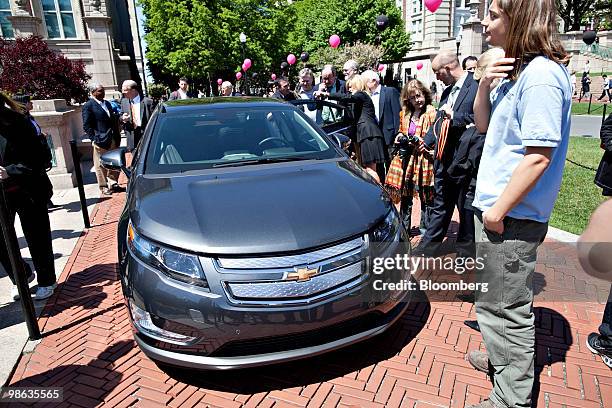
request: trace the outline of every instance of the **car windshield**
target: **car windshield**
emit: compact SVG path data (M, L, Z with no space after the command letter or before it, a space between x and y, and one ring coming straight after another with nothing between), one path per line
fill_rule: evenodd
M219 167L226 167L294 160L323 159L335 157L337 152L294 107L280 105L276 107L264 106L213 107L197 112L162 115L156 124L146 160L146 173L158 174L189 171Z

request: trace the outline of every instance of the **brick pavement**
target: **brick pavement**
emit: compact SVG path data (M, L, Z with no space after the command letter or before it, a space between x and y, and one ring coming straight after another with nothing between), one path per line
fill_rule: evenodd
M49 301L39 321L41 327L47 334L31 353L22 356L10 381L11 386L62 386L64 391L64 402L59 406L156 407L293 407L298 406L319 407L460 407L485 399L492 385L487 376L472 369L464 358L466 351L484 348L480 334L464 326L463 320L475 318L473 305L465 302L413 302L398 324L379 337L341 350L305 360L268 367L225 372L162 371L137 348L133 339L117 276L116 239L116 221L122 209L124 193L100 202L93 215L93 227L81 237L60 278L57 292ZM537 301L535 305L537 324L537 407L612 407L612 377L610 369L588 351L584 343L587 334L596 329L602 317L603 305L590 300L607 295L607 289L580 273L571 246L559 243L549 243L540 257L535 285L543 293L581 292L587 300L580 302Z

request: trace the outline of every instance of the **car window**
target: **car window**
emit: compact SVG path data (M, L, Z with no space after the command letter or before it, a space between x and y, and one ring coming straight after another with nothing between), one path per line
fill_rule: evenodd
M314 159L334 157L337 153L331 145L295 108L279 105L279 107L215 108L204 109L200 112L181 115L176 114L160 115L149 145L145 173L162 173L186 171L209 168L252 160L268 161L287 158Z

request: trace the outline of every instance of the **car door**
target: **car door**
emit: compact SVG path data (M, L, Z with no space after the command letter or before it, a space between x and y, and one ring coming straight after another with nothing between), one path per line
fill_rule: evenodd
M327 134L338 140L339 144L346 150L354 133L356 124L353 113L352 107L330 101L307 99L299 99L290 102L294 105L308 116Z

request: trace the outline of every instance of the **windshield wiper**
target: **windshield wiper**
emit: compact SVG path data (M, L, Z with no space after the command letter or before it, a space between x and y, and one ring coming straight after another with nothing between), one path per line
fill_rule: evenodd
M290 156L286 157L271 157L255 159L249 159L233 161L225 163L217 163L212 166L215 168L224 167L241 166L245 165L262 164L273 163L294 161L309 160L316 160L316 158L312 158L303 156Z

